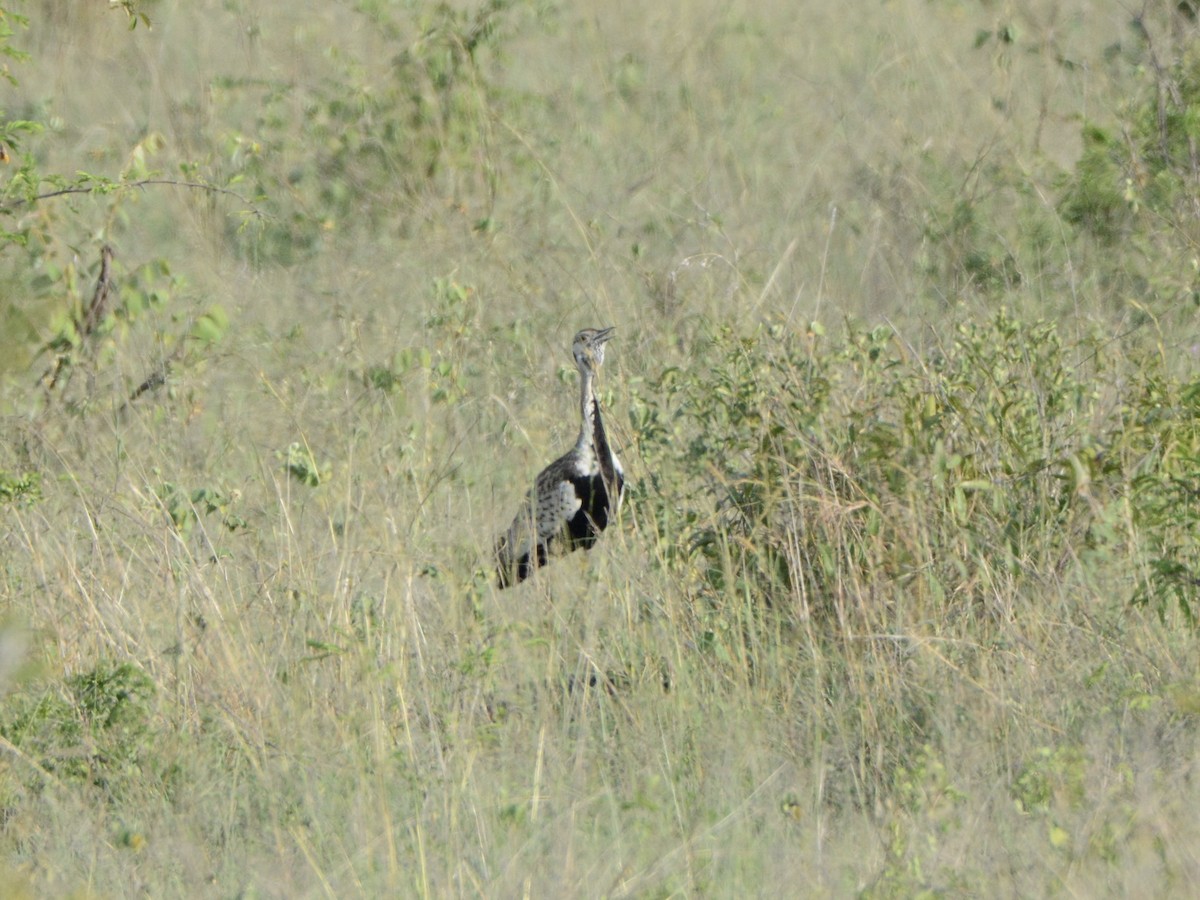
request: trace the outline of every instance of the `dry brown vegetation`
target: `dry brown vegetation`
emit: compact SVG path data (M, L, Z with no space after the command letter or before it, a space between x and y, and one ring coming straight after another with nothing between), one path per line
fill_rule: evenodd
M0 2L20 50L0 106L9 163L0 167L0 616L0 877L27 896L865 896L1194 895L1200 887L1195 613L1200 445L1197 210L1196 25L1189 4L1000 3L897 0L854 8L814 2L541 2L133 3L153 27L106 3ZM617 325L600 389L632 484L624 518L592 552L561 560L515 591L497 592L488 553L534 473L574 437L569 337L581 326Z

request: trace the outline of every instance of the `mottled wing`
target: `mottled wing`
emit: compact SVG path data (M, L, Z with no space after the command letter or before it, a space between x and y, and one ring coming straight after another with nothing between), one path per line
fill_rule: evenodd
M567 478L565 472L557 471L558 467L553 467L540 475L535 487L537 498L537 542L544 544L563 532L568 522L581 508L582 502L572 481Z
M544 546L564 531L566 524L581 508L582 502L573 484L566 479L565 458L551 465L541 473L501 542L500 552L503 560L511 565L517 561L530 556L538 545Z

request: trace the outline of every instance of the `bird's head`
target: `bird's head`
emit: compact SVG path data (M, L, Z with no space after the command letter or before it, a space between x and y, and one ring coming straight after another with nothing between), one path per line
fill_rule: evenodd
M586 328L577 333L573 342L572 349L575 360L581 371L586 370L595 373L604 362L604 344L611 338L614 326L600 329Z

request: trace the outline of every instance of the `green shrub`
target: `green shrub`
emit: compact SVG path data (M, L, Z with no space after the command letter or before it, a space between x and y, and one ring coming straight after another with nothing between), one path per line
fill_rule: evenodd
M949 342L918 355L888 328L850 329L840 342L766 327L745 338L719 329L698 344L692 373L670 367L652 381L633 420L651 474L643 501L658 533L681 532L681 539L661 553L667 564L698 579L698 590L714 608L729 608L737 597L805 622L810 616L845 627L882 627L901 604L910 614L998 616L988 605L989 586L1000 576L1033 597L1048 573L1103 544L1111 562L1124 553L1149 552L1149 576L1135 592L1139 600L1184 602L1200 571L1191 536L1197 520L1200 390L1144 365L1133 384L1109 341L1088 337L1067 341L1053 322L1025 323L1001 312L985 323L962 321ZM1135 532L1105 532L1113 510L1127 501L1134 511ZM1126 392L1115 410L1114 394Z
M262 93L252 132L227 134L229 179L252 183L273 215L256 220L252 229L231 225L227 234L233 244L258 263L292 264L322 248L329 233L360 229L374 230L413 204L414 195L432 194L452 203L466 200L490 208L502 166L492 147L494 123L513 103L493 85L480 59L486 51L499 54L523 3L512 0L490 0L474 10L458 10L442 3L400 8L393 4L359 4L355 12L400 49L383 75L349 59L338 72L308 85L221 82L222 93L232 100L249 91ZM300 90L302 98L297 116L295 93Z
M1157 313L1193 309L1200 300L1200 285L1195 263L1200 182L1200 62L1192 51L1184 51L1172 61L1160 61L1147 44L1139 61L1144 86L1109 123L1087 122L1082 129L1083 151L1073 169L1063 177L1058 208L1063 220L1103 248L1093 256L1101 284L1120 306L1132 301Z
M183 331L159 323L149 330L144 323L186 290L186 281L174 273L168 260L159 256L128 268L114 249L139 216L128 211L139 200L131 188L159 188L236 196L231 191L200 181L195 164L181 164L182 178L166 175L154 165L166 142L155 131L143 135L127 150L121 170L113 175L75 170L70 176L44 169L36 149L27 145L34 137L52 133L40 121L11 117L0 107L0 156L15 164L10 176L0 179L0 258L7 257L8 265L0 274L6 292L0 312L6 326L0 348L0 376L16 375L44 356L41 384L47 397L76 412L86 409L96 398L97 388L116 392L119 409L165 382L170 369L193 347L207 348L222 336L229 322L219 305L203 311ZM137 331L151 331L162 361L139 381L126 385L119 375L118 350ZM13 23L26 28L29 21L0 6L0 56L23 61L28 56L12 47ZM133 0L116 3L129 17L131 28L150 21ZM69 205L70 198L88 197L88 204ZM86 384L73 383L73 376L82 370ZM5 67L0 75L15 83L15 76Z
M149 749L152 736L151 719L156 692L154 683L144 671L130 662L102 661L91 670L67 678L59 684L25 688L6 697L0 704L0 735L46 770L66 780L81 780L113 791L127 779L142 777L138 765Z

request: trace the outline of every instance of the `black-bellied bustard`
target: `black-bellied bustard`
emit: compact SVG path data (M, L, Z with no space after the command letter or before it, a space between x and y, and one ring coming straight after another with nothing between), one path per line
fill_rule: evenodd
M620 463L607 438L595 389L596 378L604 360L604 346L615 330L610 327L601 329L583 329L575 335L571 349L580 374L580 401L581 423L578 439L571 450L547 466L537 477L520 510L507 531L497 542L498 577L501 588L521 582L556 553L591 547L619 510L624 490L624 474Z

